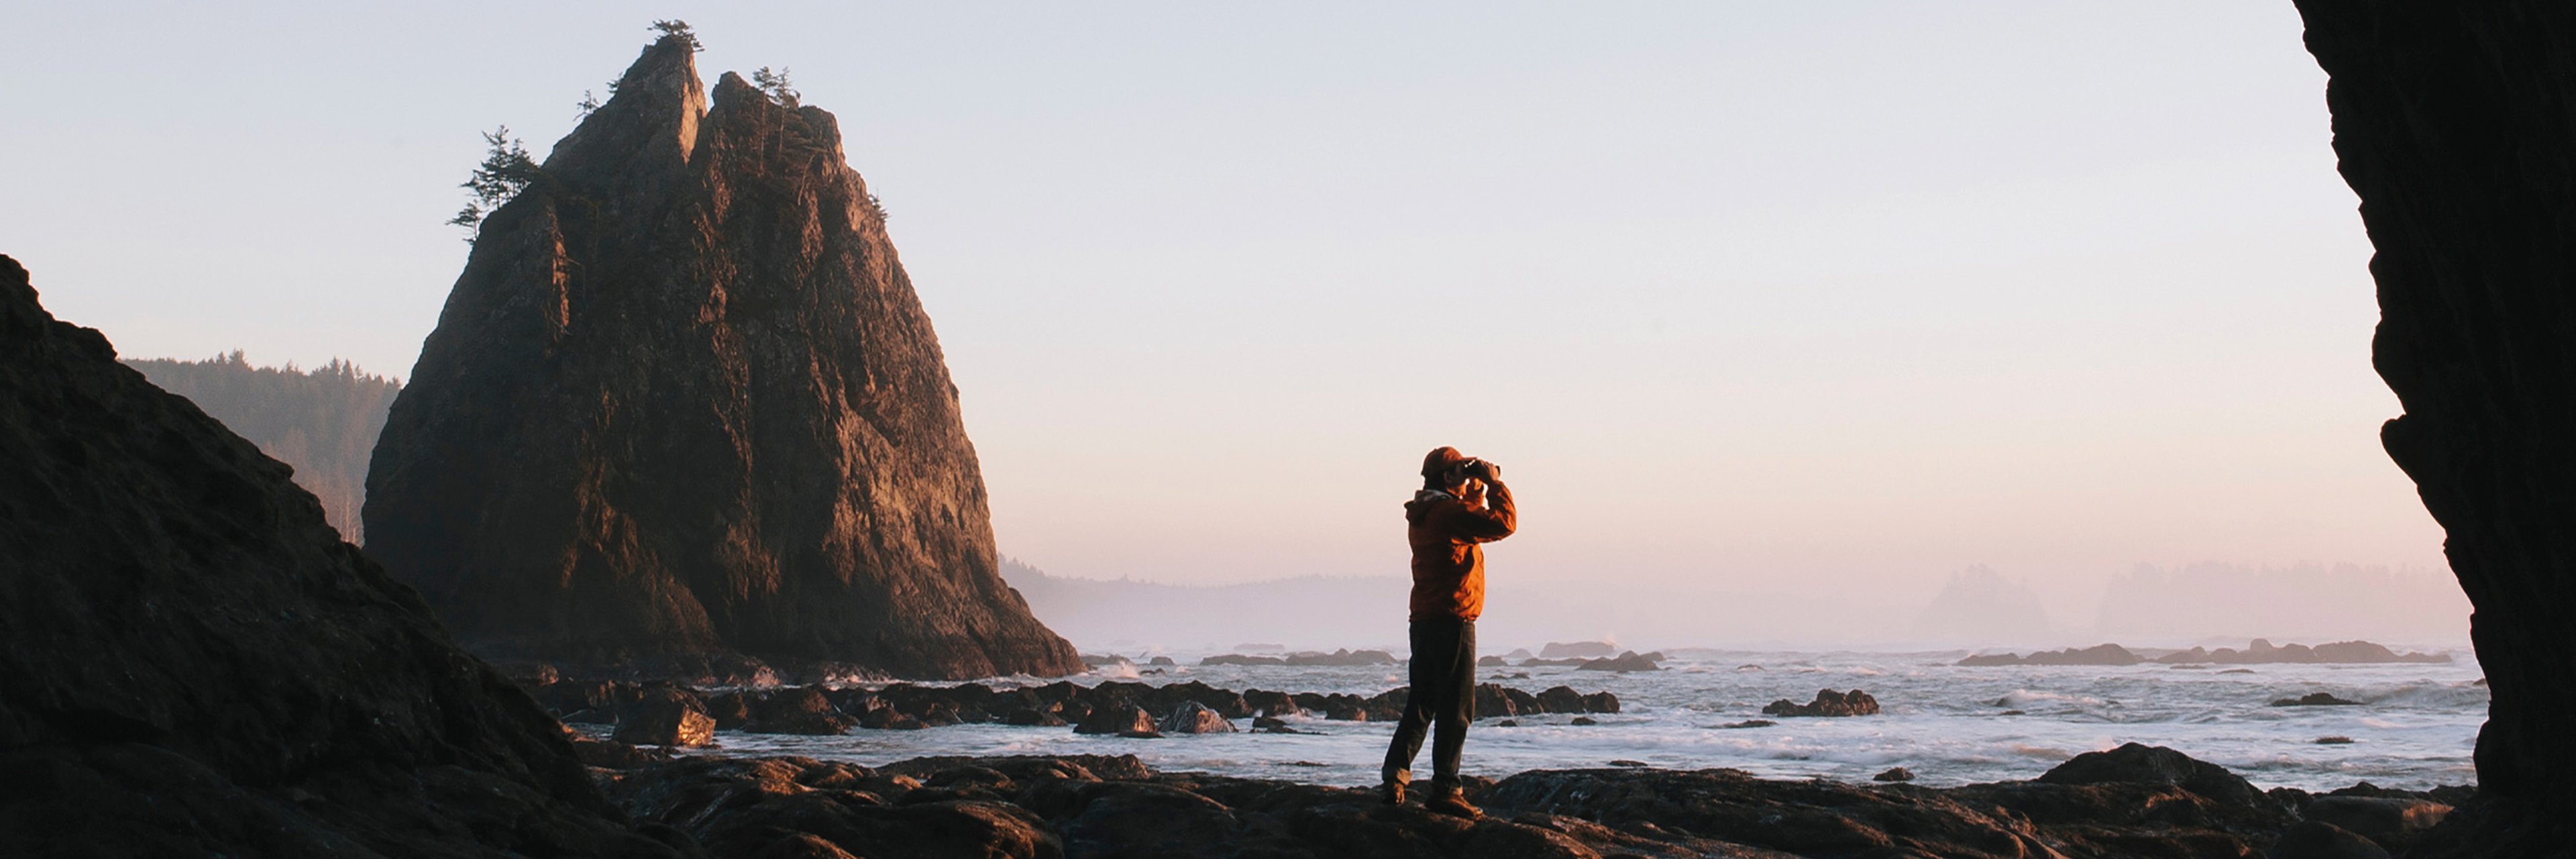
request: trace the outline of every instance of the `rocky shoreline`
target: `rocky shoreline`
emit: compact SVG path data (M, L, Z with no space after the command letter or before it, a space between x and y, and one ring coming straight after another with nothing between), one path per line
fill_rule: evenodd
M645 745L691 747L711 744L714 730L742 730L755 733L835 735L855 729L910 730L966 723L996 723L1030 727L1073 727L1076 732L1151 737L1167 733L1234 732L1231 720L1252 719L1256 731L1296 733L1281 720L1302 714L1337 721L1392 721L1400 718L1409 693L1402 687L1365 697L1353 694L1220 689L1198 681L1161 685L1112 680L1087 687L1067 681L1005 689L976 682L937 687L913 684L776 686L765 688L703 688L667 681L577 681L521 671L512 678L539 703L567 724L613 725L620 741ZM1533 693L1492 682L1476 687L1476 712L1488 716L1619 713L1621 702L1612 692L1582 693L1563 685Z
M1529 771L1495 781L1470 776L1466 792L1488 815L1474 821L1384 804L1366 786L1334 786L1151 770L1132 755L913 759L876 767L795 757L684 756L611 742L574 740L598 782L644 833L686 855L721 857L983 856L998 857L1770 857L2368 857L2431 846L2448 832L2438 825L2475 790L2393 791L2361 785L2318 796L2286 788L2262 792L2235 774L2168 749L2133 744L2077 757L2032 780L1948 787L1759 779L1732 769L1681 771L1631 767Z

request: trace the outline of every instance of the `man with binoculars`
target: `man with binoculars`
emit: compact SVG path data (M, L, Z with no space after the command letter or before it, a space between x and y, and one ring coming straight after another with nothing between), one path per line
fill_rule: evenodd
M1437 725L1433 745L1433 777L1424 803L1429 810L1471 818L1482 814L1459 793L1459 765L1465 735L1472 720L1476 653L1474 627L1484 603L1484 557L1479 545L1512 535L1517 524L1514 504L1496 466L1444 446L1429 452L1422 466L1424 487L1405 505L1413 582L1410 601L1411 685L1404 714L1397 727L1384 765L1382 795L1389 804L1402 804L1426 727Z

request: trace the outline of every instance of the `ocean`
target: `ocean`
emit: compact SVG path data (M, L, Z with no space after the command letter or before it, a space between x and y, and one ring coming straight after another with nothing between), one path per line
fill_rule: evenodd
M1484 667L1478 678L1533 692L1558 685L1617 694L1624 710L1578 727L1569 714L1478 719L1466 746L1465 771L1495 779L1529 769L1609 766L1616 760L1672 769L1737 768L1767 778L1862 781L1902 765L1929 787L2033 778L2076 754L2133 742L2166 746L2226 767L2260 786L2328 790L2362 781L2405 790L2474 782L2472 751L2489 699L2473 656L2460 650L2450 664L2319 664L1959 667L1960 654L1689 650L1672 652L1662 671L1616 674L1561 667ZM847 736L812 737L719 732L717 755L791 754L877 765L928 755L1135 754L1155 768L1339 785L1374 785L1393 723L1331 721L1312 717L1289 719L1302 734L1220 734L1141 739L1076 735L1070 729L968 724L909 731L855 730ZM1085 685L1113 679L1153 683L1199 681L1222 688L1372 695L1404 684L1401 667L1172 666L1156 670L1121 665L1072 679ZM1783 719L1761 715L1763 705L1783 697L1804 703L1826 688L1866 690L1882 704L1878 716ZM2356 706L2272 707L2269 702L2320 692L2361 703ZM981 682L1001 687L1052 681L1003 678ZM1770 727L1720 728L1755 718L1778 722ZM1428 743L1417 771L1428 771Z

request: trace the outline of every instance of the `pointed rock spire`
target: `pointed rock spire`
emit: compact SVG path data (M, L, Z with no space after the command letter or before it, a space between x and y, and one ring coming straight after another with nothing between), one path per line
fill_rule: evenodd
M377 447L364 511L370 551L420 589L467 643L490 654L572 661L735 655L800 665L831 663L919 678L1070 674L1084 667L1070 646L1041 625L999 576L983 485L933 329L826 111L782 106L734 74L722 75L707 106L685 41L667 38L646 49L609 100L555 148L540 179L489 219Z

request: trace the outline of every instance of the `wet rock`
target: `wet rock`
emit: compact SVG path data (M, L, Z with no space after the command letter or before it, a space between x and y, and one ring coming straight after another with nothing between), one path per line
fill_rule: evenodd
M2404 850L2423 832L2441 823L2453 810L2452 806L2420 799L2332 795L2314 798L2301 809L2302 816L2309 820L2323 822L2368 839L2392 852Z
M1538 706L1538 712L1547 713L1580 713L1589 712L1583 696L1570 687L1560 685L1543 691L1534 696L1534 700Z
M2259 794L2248 781L2217 765L2199 761L2171 748L2144 745L2132 742L2108 751L2083 753L2041 775L2037 781L2050 784L2079 785L2122 783L2173 785L2223 804L2252 806Z
M1752 719L1719 725L1718 727L1724 729L1744 729L1770 727L1777 725L1776 721L1761 719Z
M2362 702L2341 699L2329 693L2319 692L2292 699L2276 699L2269 704L2274 707L2319 706L2359 706Z
M1075 726L1074 733L1093 735L1113 735L1135 737L1160 737L1156 723L1150 714L1138 705L1121 703L1099 708Z
M738 692L726 692L701 696L707 713L713 719L718 730L729 730L738 729L751 720L750 702L745 694Z
M1005 723L1016 726L1063 727L1069 723L1052 711L1043 711L1033 708L1020 708L1010 711L1004 718Z
M608 769L629 770L670 761L674 757L666 750L649 749L613 740L595 740L584 737L572 737L571 741L576 754L585 765Z
M813 735L840 735L858 722L835 708L818 687L807 686L778 690L754 704L751 720L744 725L743 730L754 733Z
M1786 717L1844 717L1873 715L1881 712L1878 702L1864 691L1856 689L1844 692L1828 689L1819 691L1814 701L1803 705L1783 698L1765 706L1762 712L1767 715Z
M1568 724L1575 726L1594 726L1600 724L1597 720L1587 716L1577 716L1570 720Z
M715 724L695 695L675 687L660 687L646 690L641 698L625 707L618 716L614 739L621 743L670 747L691 747L712 745Z
M2336 745L2351 744L2355 741L2350 737L2338 735L2331 735L2316 738L2312 743L2322 745Z
M1294 697L1284 693L1252 689L1242 693L1248 707L1257 715L1276 717L1296 715L1302 712Z
M875 730L921 730L929 727L917 717L889 708L881 708L870 712L859 718L859 726Z
M1192 734L1233 733L1238 731L1230 721L1204 705L1194 702L1186 702L1162 719L1158 726L1160 731L1167 734Z
M1609 671L1622 673L1660 670L1658 663L1661 654L1643 655L1628 650L1615 657L1589 660L1578 666L1578 670Z
M1874 781L1883 782L1905 782L1914 780L1915 776L1911 771L1900 766L1888 769L1877 774L1872 777Z
M1512 690L1495 683L1486 683L1475 686L1472 714L1479 718L1533 714L1544 712L1534 696Z
M2268 855L2269 859L2389 859L2389 852L2368 839L2330 824L2316 821L2306 821L2291 826L2274 844Z
M1366 700L1353 695L1338 693L1324 696L1306 709L1320 710L1327 719L1345 721L1370 721L1371 717ZM1302 707L1307 705L1306 699L1301 696L1298 701Z

